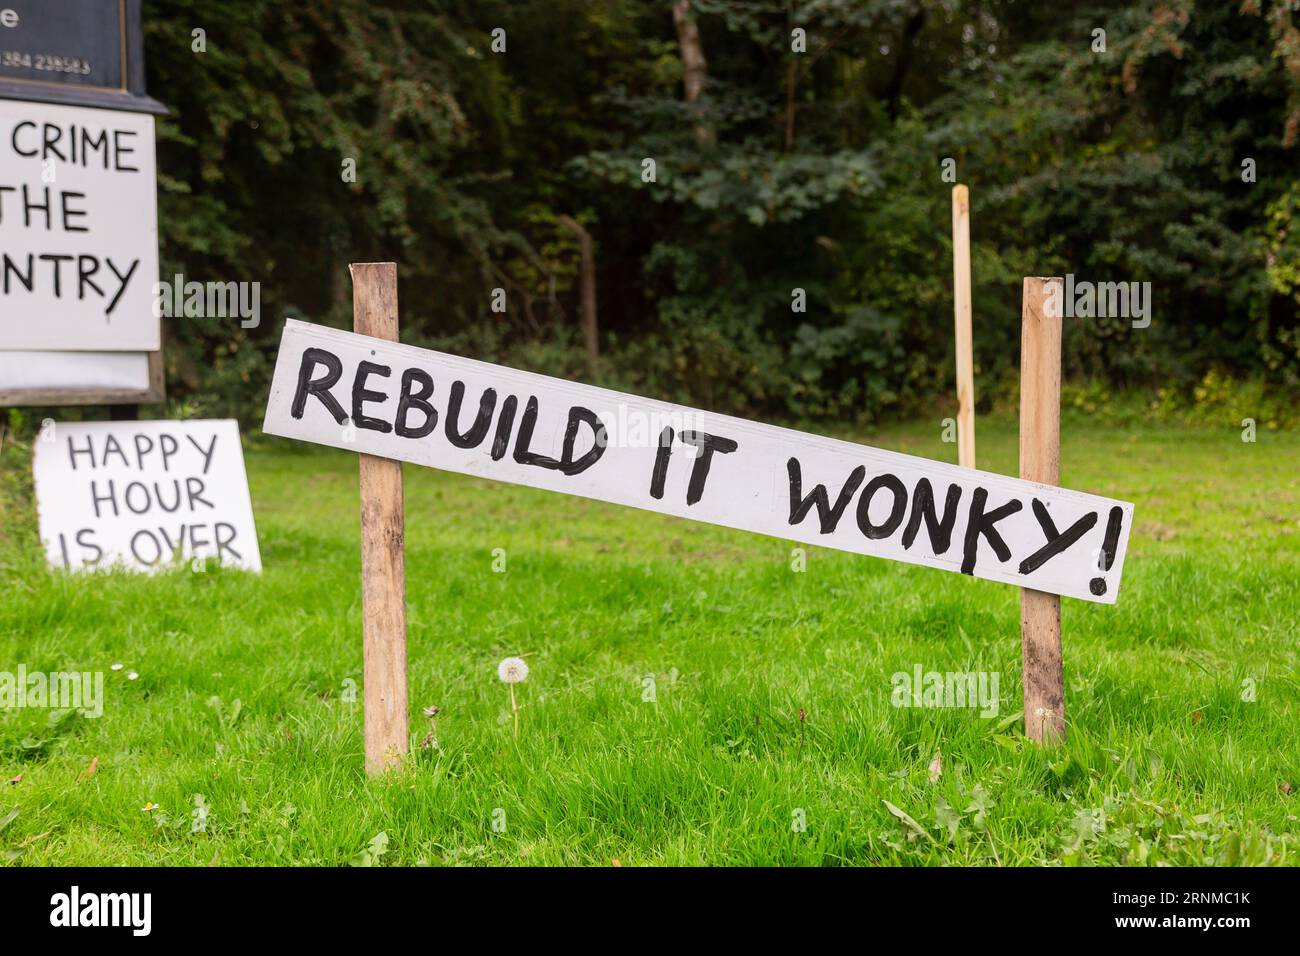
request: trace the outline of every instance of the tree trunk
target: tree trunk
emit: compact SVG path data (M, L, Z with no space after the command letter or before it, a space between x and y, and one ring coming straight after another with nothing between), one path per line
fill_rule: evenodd
M674 23L678 37L682 64L685 99L688 104L698 104L701 98L707 77L707 66L697 25L690 12L690 0L675 0L672 9ZM702 146L712 143L715 137L713 129L700 117L693 126L693 133L696 144Z
M897 120L904 82L911 68L917 38L924 27L928 18L928 12L924 7L920 7L911 14L905 23L899 46L899 54L895 64L895 68L882 96L886 103L887 113L891 120Z
M557 220L562 226L577 236L580 246L580 275L581 321L588 358L594 367L599 357L596 283L593 240L591 235L579 222L567 215L560 215Z

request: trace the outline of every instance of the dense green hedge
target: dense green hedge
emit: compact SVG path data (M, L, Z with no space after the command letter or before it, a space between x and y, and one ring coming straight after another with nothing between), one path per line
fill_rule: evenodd
M464 2L145 0L149 91L173 109L161 128L159 155L164 276L262 283L262 326L244 331L235 320L178 319L167 324L169 394L185 410L258 420L283 315L342 325L349 321L348 261L400 261L403 339L736 413L791 419L863 419L945 403L952 391L950 193L943 160L972 191L978 391L991 403L1015 377L1022 276L1068 273L1093 281L1150 282L1154 306L1147 329L1116 318L1070 320L1065 350L1071 377L1177 404L1193 401L1208 376L1256 381L1270 395L1300 389L1300 36L1289 4L1264 0L1154 0L1062 3L964 2L696 0L693 7L709 69L704 97L695 108L682 103L682 71L670 0L476 0ZM589 368L578 335L577 242L556 220L569 214L595 236L603 360ZM791 53L792 28L807 30L807 53ZM507 289L507 312L491 311L492 289ZM493 29L505 29L506 52L492 52ZM656 182L642 181L643 159L656 160ZM356 160L356 183L342 177L345 160ZM1254 160L1255 180L1243 182L1243 160ZM791 309L802 289L807 311Z

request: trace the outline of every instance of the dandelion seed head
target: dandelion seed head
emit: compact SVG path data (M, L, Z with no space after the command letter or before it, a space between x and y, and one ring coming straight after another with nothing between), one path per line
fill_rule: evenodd
M520 683L527 678L529 671L528 665L522 658L514 657L509 657L500 662L497 669L498 676L501 681L508 684Z

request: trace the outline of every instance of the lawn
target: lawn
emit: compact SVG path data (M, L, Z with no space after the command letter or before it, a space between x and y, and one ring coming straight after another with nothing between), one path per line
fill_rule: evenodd
M1246 444L1239 431L1147 426L1116 430L1069 419L1064 428L1062 484L1136 502L1136 522L1118 605L1063 601L1068 744L1045 751L1022 737L1017 590L1004 584L813 548L801 572L790 543L607 505L405 466L412 755L404 772L371 781L362 772L361 676L357 464L353 454L258 438L245 449L265 571L69 576L47 572L37 549L28 448L0 450L0 669L104 671L106 704L99 719L39 710L0 709L0 859L17 865L394 864L1297 864L1300 852L1300 438L1268 430ZM893 707L891 675L922 670L997 673L1002 700L994 717L972 709ZM847 437L910 453L954 461L937 423ZM1014 475L1017 436L1010 420L980 421L981 466ZM513 654L528 660L518 740L496 663ZM428 705L437 705L436 745L421 749Z

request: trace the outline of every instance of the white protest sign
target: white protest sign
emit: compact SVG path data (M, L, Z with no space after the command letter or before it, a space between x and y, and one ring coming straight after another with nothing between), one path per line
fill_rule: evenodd
M288 319L283 333L263 429L272 434L471 475L551 490L802 542L936 568L1096 602L1115 603L1134 511L1129 503L687 408Z
M155 351L159 347L161 322L154 310L153 286L158 280L158 256L154 117L147 114L0 99L0 349L47 350Z
M48 423L36 439L33 469L41 538L52 566L75 570L114 565L149 571L172 563L175 557L190 563L197 558L254 571L262 570L237 422L231 420Z

